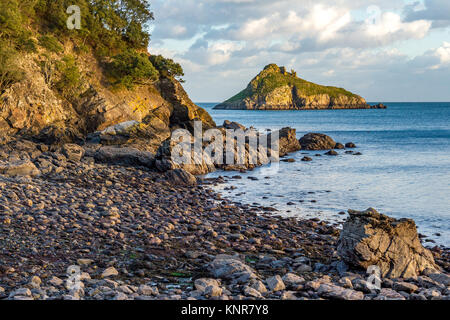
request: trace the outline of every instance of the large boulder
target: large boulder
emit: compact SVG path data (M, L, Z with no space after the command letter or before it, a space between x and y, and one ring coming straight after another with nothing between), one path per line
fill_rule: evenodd
M279 139L279 152L280 156L284 156L289 153L294 152L301 150L301 147L299 142L296 137L296 130L289 127L284 127L286 128L283 128L278 131ZM270 147L271 138L273 133L269 133L268 136L268 144Z
M249 282L249 280L258 278L258 277L254 269L249 266L241 261L238 257L234 256L224 255L218 255L208 266L209 271L213 277L226 280L230 280L235 283L245 283Z
M62 148L62 151L68 160L75 161L77 162L81 160L85 153L84 149L80 146L75 144L64 144Z
M338 244L338 252L342 259L349 264L358 267L366 269L370 266L375 265L380 267L382 277L395 278L403 277L404 278L420 275L425 269L436 270L440 268L435 264L432 253L423 247L420 241L414 220L408 219L402 219L398 220L379 213L375 209L369 208L368 210L361 212L349 210L350 215L343 227Z
M134 165L138 165L153 168L155 163L154 156L151 152L141 151L135 148L127 147L113 147L107 146L101 147L97 149L92 149L87 146L85 147L86 155L95 158L95 160L99 162L115 164Z
M335 148L336 144L336 142L330 137L324 134L316 133L308 133L299 140L300 146L301 144L302 149L307 150L329 150Z
M0 161L0 174L6 175L9 176L36 176L40 174L40 172L34 164L34 163L28 160L19 160L15 161L12 161L8 162L4 161Z

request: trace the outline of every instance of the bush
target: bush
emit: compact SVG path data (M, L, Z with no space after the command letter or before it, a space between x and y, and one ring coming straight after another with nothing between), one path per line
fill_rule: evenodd
M18 82L24 78L24 73L22 69L21 70L17 63L17 58L18 54L16 50L7 47L7 46L4 42L0 42L0 94L1 94L14 83Z
M73 99L79 91L81 84L81 74L74 57L70 55L66 55L57 65L57 70L60 74L60 79L56 82L55 87L60 91L63 96L69 100Z
M113 57L113 61L108 66L108 71L113 81L113 85L118 86L123 86L131 90L136 84L148 84L159 79L159 73L150 61L146 54L136 52L135 50L128 50Z
M177 78L184 76L184 72L180 64L179 64L175 62L171 59L165 58L163 56L159 55L151 55L150 60L154 66L155 66L162 76L169 77L179 77ZM184 81L180 79L178 79L182 82Z
M38 42L39 40L39 45L52 52L57 53L61 53L63 50L63 48L59 41L53 36L51 35L45 35L40 37L39 36Z

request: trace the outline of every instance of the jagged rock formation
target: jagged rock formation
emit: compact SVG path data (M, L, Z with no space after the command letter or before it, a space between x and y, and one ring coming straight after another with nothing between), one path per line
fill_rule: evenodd
M395 278L405 278L417 276L427 269L434 270L440 269L435 263L432 253L423 247L419 239L415 223L412 219L402 219L398 220L379 213L370 207L368 210L361 212L349 210L350 216L345 223L338 244L338 252L342 259L351 265L366 269L370 266L375 265L380 268L382 277Z
M22 69L27 70L23 80L12 85L0 95L0 137L4 138L16 135L31 137L45 143L51 144L84 141L86 136L123 122L134 121L136 125L126 132L105 134L101 142L108 145L138 145L152 151L156 151L157 147L170 136L171 129L179 128L191 129L193 121L202 121L205 128L215 127L215 123L207 112L192 102L179 82L173 78L163 77L152 84L140 85L132 90L112 88L105 83L101 65L90 52L78 58L77 63L85 76L81 93L77 99L70 101L62 97L46 78L38 62L43 58L40 53L24 53L20 58L18 63ZM65 53L73 53L70 41L66 46ZM139 139L144 139L145 143Z
M386 108L382 105L372 106L368 105L362 97L340 88L318 85L298 78L295 72L287 73L284 67L279 67L275 64L270 64L250 82L246 89L228 100L216 106L215 109L267 110L294 110L317 109L356 109L379 108Z

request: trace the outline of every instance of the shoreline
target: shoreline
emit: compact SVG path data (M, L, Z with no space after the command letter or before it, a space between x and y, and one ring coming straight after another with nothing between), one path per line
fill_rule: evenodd
M41 178L7 178L0 176L1 201L0 248L0 299L124 299L320 299L335 294L342 298L369 299L383 298L387 293L365 292L358 284L365 279L365 271L348 269L335 254L339 230L315 219L303 220L275 216L272 208L243 205L222 197L208 187L218 179L207 179L204 184L192 187L171 185L164 174L154 172L142 167L128 167L96 163L90 158L84 158L79 162L67 161L58 155L61 169ZM66 269L71 265L81 266L82 290L69 290L64 287L67 279ZM246 272L243 280L235 277L232 273L214 277L215 272L226 267L226 263L236 264ZM450 249L434 248L434 255L442 257L436 261L448 268L450 261ZM392 290L393 281L385 278L388 293L404 300L406 293ZM434 281L432 286L442 299L449 296L448 289ZM407 299L436 298L435 294L425 290L422 295L408 294ZM422 275L420 280L402 279L397 282L433 281ZM333 293L317 291L324 283ZM423 284L423 290L431 289Z

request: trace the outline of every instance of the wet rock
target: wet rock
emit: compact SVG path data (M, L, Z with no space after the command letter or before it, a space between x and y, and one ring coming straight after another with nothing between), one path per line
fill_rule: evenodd
M303 157L301 161L308 162L313 161L313 159L309 157L305 156L306 157Z
M345 146L344 145L340 143L336 143L336 146L335 144L334 149L340 149L338 150L345 149Z
M350 142L349 142L345 144L345 148L356 148L356 145L354 143Z
M374 300L406 300L404 296L403 296L399 293L391 289L387 288L382 288L380 292L377 297L374 298Z
M336 151L332 150L331 150L327 152L326 151L325 155L332 156L337 156L338 154Z
M299 142L296 137L296 130L288 127L286 127L278 131L279 139L279 156L283 156L289 153L294 152L301 150L301 147ZM271 132L268 136L268 143L270 146L270 143L272 134Z
M336 142L330 137L324 134L316 133L308 133L299 140L302 149L307 150L327 150L332 149L336 146Z
M366 269L370 266L375 265L380 267L382 276L390 278L407 277L413 277L418 275L423 271L428 268L436 270L438 268L435 263L431 252L423 247L420 242L417 232L416 226L413 220L405 219L396 220L385 215L380 214L375 210L370 207L367 211L360 212L349 210L350 216L345 223L338 244L338 252L342 259L348 264Z
M396 291L403 291L409 293L413 293L417 291L419 287L411 283L400 281L402 282L396 282L394 283L392 288Z

